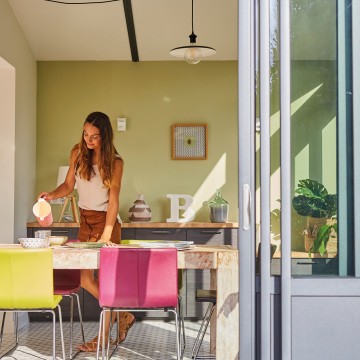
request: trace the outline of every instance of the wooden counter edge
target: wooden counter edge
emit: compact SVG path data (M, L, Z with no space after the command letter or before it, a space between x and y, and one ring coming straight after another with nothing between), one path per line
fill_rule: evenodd
M63 222L61 223L55 222L51 225L43 228L52 228L57 227L62 228L79 228L81 224L77 223ZM37 222L29 222L25 225L29 228L41 228L40 224Z
M197 222L182 223L168 222L170 223L164 222L150 222L128 223L123 222L121 225L122 228L191 228L234 228L238 228L238 224L233 222L223 223ZM63 222L59 223L57 222L52 224L49 228L56 227L62 227L75 228L79 227L79 223ZM35 227L40 227L39 222L28 222L26 226L30 228Z

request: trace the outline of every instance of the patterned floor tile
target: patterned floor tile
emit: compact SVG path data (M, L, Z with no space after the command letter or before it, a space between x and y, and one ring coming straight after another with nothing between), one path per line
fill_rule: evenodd
M130 331L128 337L115 352L112 359L117 360L169 360L176 359L175 330L174 323L162 321L149 320L145 321L137 321ZM33 322L23 328L19 333L19 346L15 351L2 358L5 360L11 360L52 359L52 323L42 322ZM192 347L200 326L200 322L185 321L186 347L184 360L190 360ZM98 323L94 322L85 322L85 336L86 340L90 340L96 336L98 331ZM11 347L15 339L12 334L5 334L2 345L0 348L0 357ZM69 323L64 321L64 332L66 357L68 357L69 341ZM96 359L96 353L80 353L74 358L77 360L92 360ZM209 334L206 334L200 352L201 355L206 356L209 352ZM74 344L80 344L81 340L80 327L75 323ZM57 326L57 358L61 359L60 333Z

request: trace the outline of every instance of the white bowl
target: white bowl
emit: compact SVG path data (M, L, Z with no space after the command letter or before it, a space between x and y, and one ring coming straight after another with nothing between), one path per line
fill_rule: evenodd
M66 243L68 239L68 237L66 236L50 236L50 245L62 245Z
M18 240L23 248L44 248L49 247L50 243L50 239L34 238L19 238Z

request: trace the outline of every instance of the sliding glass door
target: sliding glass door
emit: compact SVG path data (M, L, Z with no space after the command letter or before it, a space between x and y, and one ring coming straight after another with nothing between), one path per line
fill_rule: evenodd
M360 252L357 246L360 228L353 219L359 204L360 172L358 168L359 150L355 140L360 131L356 119L359 113L359 105L355 95L359 86L359 73L353 65L359 59L360 33L352 20L360 15L360 5L349 0L239 1L239 198L240 208L239 227L240 273L240 359L350 359L360 348L354 336L354 310L360 306L360 288L358 284Z

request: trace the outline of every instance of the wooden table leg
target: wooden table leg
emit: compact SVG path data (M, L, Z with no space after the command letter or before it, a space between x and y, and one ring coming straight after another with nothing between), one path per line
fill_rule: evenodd
M222 359L233 360L238 359L239 353L239 312L238 269L238 252L218 252L217 269L211 270L211 288L217 290L217 305L211 320L210 345L211 352L216 354L216 359Z

